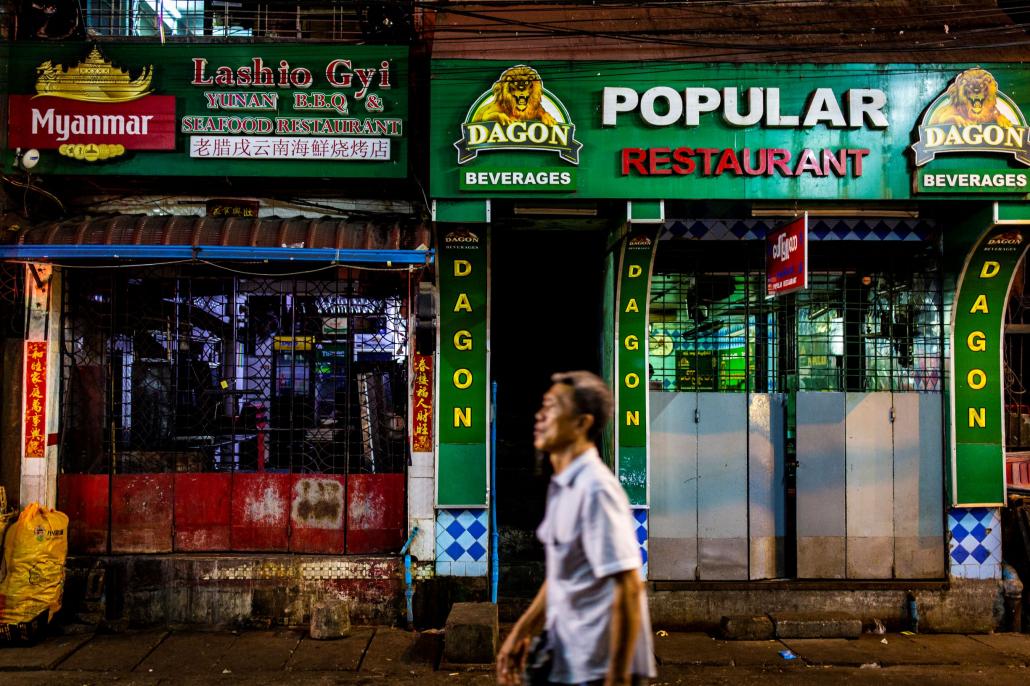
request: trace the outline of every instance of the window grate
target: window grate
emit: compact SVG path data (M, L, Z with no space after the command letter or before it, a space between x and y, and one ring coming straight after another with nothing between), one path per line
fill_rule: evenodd
M777 298L765 299L764 243L661 242L652 283L650 325L651 389L673 391L772 392L793 388L806 391L942 391L943 321L940 274L936 251L926 244L835 245L811 244L808 289Z
M66 278L63 337L64 376L62 458L65 471L91 473L247 471L338 473L386 473L403 471L406 460L406 281L370 298L355 281L224 277L198 273L172 275L112 269L110 274L71 272Z

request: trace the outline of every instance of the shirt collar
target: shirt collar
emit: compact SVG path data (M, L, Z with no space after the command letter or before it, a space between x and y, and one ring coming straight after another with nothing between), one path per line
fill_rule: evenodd
M575 479L586 467L591 460L599 459L596 447L592 446L575 457L567 467L561 472L552 476L552 482L562 487L568 487Z

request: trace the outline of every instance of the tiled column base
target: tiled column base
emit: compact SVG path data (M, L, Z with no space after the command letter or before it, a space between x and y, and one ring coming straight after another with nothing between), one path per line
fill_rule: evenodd
M643 574L645 579L647 578L648 564L648 509L639 508L633 510L633 514L636 525L635 531L640 548L643 565Z
M962 508L958 507L950 510L948 514L950 575L954 578L979 579L1001 579L1001 525L999 508L985 507Z
M441 509L436 512L436 546L435 555L437 576L486 576L488 568L488 509Z

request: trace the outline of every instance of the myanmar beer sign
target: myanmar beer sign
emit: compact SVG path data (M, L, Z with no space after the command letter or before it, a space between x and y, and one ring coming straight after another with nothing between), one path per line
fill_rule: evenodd
M532 66L516 65L505 70L488 90L471 105L461 126L461 138L453 144L458 153L458 165L465 165L476 160L481 153L500 151L555 155L559 164L578 165L582 144L574 138L576 127L562 101L544 87L540 74ZM564 166L526 168L513 165L510 169L493 168L489 171L477 171L472 167L462 167L460 188L470 190L516 191L535 190L572 190L575 186L574 170Z
M10 147L57 150L59 154L80 161L95 162L121 156L128 150L175 150L175 97L152 94L153 65L140 66L136 75L115 66L94 46L87 56L76 64L63 65L47 60L36 67L35 95L10 95Z
M1003 92L993 74L979 66L960 72L948 87L927 109L918 128L918 140L912 146L917 173L916 188L917 192L958 193L1030 193L1030 171L1020 168L1006 169L969 167L968 158L983 156L1007 156L1017 164L1030 167L1030 144L1026 119L1015 101ZM942 168L935 165L931 170L923 167L943 155L966 157L968 162L961 167Z

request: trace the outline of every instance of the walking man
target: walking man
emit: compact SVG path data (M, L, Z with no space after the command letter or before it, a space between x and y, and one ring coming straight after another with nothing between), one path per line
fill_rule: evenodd
M593 373L580 371L555 374L535 417L534 448L548 454L554 470L548 493L545 517L536 532L546 552L546 580L502 646L497 659L498 682L504 685L521 684L532 637L546 629L546 649L533 654L530 665L550 663L529 676L535 683L617 686L644 684L656 675L647 602L641 575L641 558L628 501L617 479L600 458L595 445L612 410L612 394L602 380Z

